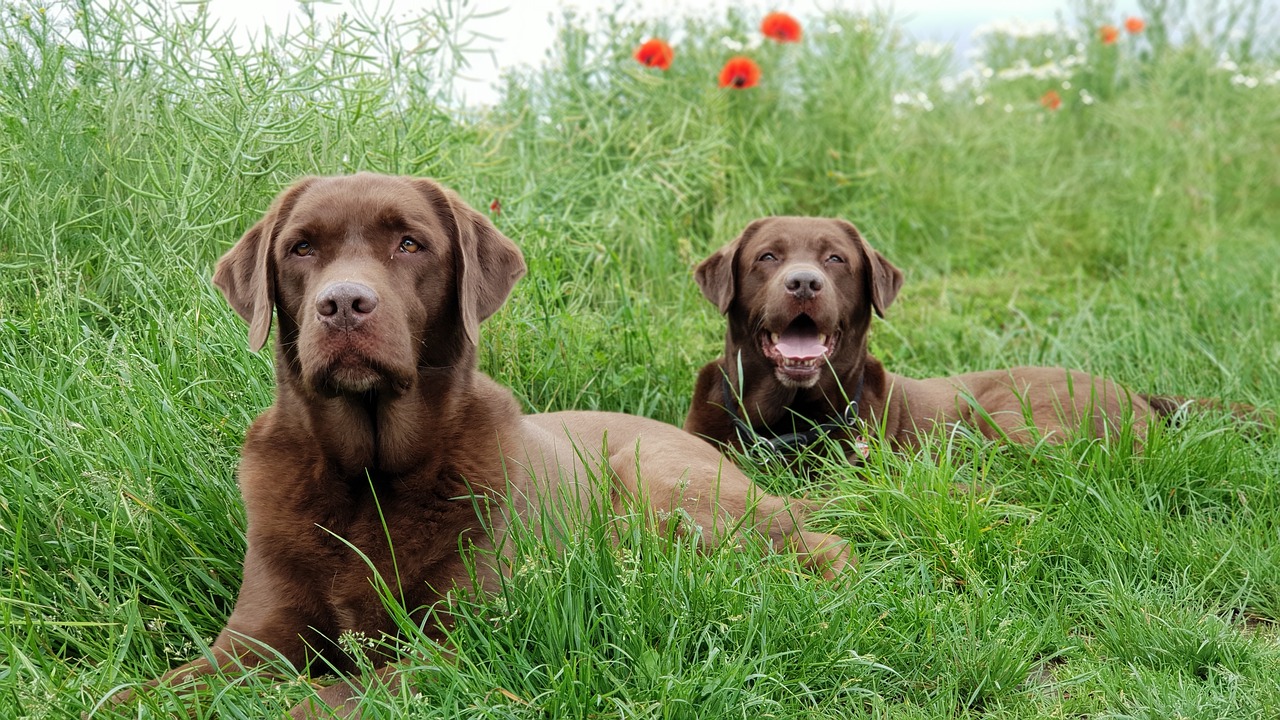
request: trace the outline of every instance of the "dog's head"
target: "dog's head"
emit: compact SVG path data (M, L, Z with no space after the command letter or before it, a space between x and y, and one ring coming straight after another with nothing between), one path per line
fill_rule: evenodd
M351 176L302 179L279 195L269 210L218 263L213 281L234 309L249 323L249 347L257 352L265 343L275 310L279 324L277 344L288 370L311 390L332 395L384 390L401 391L412 384L420 368L473 363L479 323L497 310L526 269L520 250L485 218L435 181L363 173Z
M695 277L705 297L729 317L730 341L743 352L755 352L772 366L776 379L786 387L809 388L817 384L826 367L854 361L853 355L863 353L872 312L880 314L894 301L902 282L902 273L869 245L853 225L843 220L799 217L774 217L753 221L741 235L699 264Z

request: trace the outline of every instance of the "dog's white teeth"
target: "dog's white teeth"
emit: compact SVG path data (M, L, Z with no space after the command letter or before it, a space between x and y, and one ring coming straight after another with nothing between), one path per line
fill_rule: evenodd
M825 346L827 342L827 334L819 333L817 337L819 344Z
M779 333L770 333L770 338L771 342L775 345L779 342L780 338Z

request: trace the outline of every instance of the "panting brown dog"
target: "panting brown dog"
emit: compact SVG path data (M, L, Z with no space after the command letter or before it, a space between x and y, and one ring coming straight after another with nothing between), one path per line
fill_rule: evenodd
M1129 420L1135 441L1140 444L1152 419L1175 412L1183 400L1132 393L1112 381L1074 370L1051 367L1021 367L918 380L890 373L866 350L873 313L882 316L899 292L903 273L868 244L853 225L843 220L801 217L773 217L753 221L740 236L698 264L695 278L705 297L728 318L724 355L701 368L684 429L721 444L740 448L761 445L794 457L826 433L845 443L850 461L858 461L866 449L862 436L881 431L892 447L912 446L937 427L963 423L988 438L1027 443L1039 438L1061 442L1079 430L1098 438L1117 434ZM1245 414L1248 406L1231 406Z
M283 192L268 211L219 262L213 281L248 324L251 350L265 345L274 312L278 325L275 347L276 402L253 422L244 442L239 480L247 515L247 545L242 586L232 614L206 656L171 671L152 684L192 682L217 671L236 672L271 656L305 667L353 671L358 663L336 639L349 630L374 639L397 631L371 578L398 589L406 609L420 620L453 588L471 581L460 547L474 546L480 581L494 588L503 536L515 516L532 517L543 504L587 505L593 498L587 470L609 478L608 501L619 512L627 502L646 502L654 518L686 517L703 529L703 542L717 543L736 531L758 532L773 546L792 549L813 570L829 577L851 562L846 542L834 536L801 530L805 504L763 493L710 444L668 424L625 414L569 411L525 416L510 392L476 369L478 326L501 306L526 267L518 247L452 192L429 180L361 174L353 176L303 179ZM292 711L294 718L355 713L358 682L331 685ZM132 691L113 697L113 704L127 701ZM396 659L374 656L375 665Z

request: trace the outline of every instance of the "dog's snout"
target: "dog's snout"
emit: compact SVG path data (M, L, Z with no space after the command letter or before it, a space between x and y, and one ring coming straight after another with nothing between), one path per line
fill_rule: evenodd
M800 269L788 273L784 279L785 287L788 293L800 299L810 299L814 297L823 289L824 281L823 277L818 271L807 269Z
M378 306L378 295L368 286L353 282L338 282L327 286L317 297L316 308L321 320L325 323L341 329L352 329L362 323Z

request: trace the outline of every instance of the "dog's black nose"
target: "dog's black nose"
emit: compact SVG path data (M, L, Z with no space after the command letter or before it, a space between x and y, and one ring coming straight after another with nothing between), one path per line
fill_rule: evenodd
M823 289L824 281L823 276L817 271L806 269L792 271L784 277L786 291L799 299L810 299L814 297Z
M316 308L322 322L340 329L353 329L362 323L378 307L378 297L372 289L365 285L353 282L338 282L328 286L321 291L316 301Z

